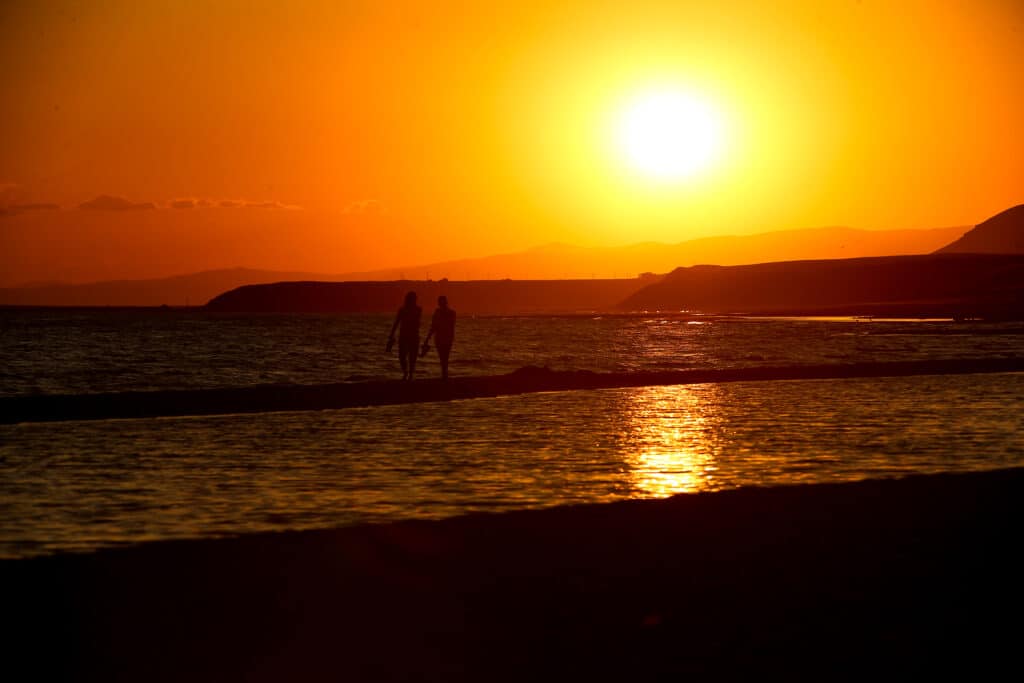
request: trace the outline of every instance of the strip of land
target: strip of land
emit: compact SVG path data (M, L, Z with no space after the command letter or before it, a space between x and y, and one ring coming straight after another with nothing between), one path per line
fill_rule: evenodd
M280 282L239 287L213 298L204 308L211 312L316 313L391 313L408 290L416 292L425 303L445 294L461 314L507 314L621 311L699 312L706 314L804 315L945 318L964 320L1024 321L1024 253L940 253L932 254L767 262L728 266L705 265L677 268L664 276L649 274L634 279L339 282Z
M0 398L0 423L112 419L330 409L457 400L539 392L686 384L755 381L1014 372L1024 371L1024 357L1006 358L930 360L655 372L598 373L586 371L553 371L545 368L527 367L506 375L455 378L450 380L394 381L376 381L314 385L262 385L246 387L168 391L65 395L35 395Z
M1019 666L1020 616L1024 601L1019 558L1024 469L831 484L746 489L641 501L311 531L264 534L225 539L157 542L124 549L0 562L7 636L6 666L41 680L209 681L786 680L994 680L1002 668Z

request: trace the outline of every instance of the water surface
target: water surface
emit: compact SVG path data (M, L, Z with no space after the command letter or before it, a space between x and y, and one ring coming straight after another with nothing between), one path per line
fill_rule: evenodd
M0 426L0 555L9 556L87 549L156 539L219 536L255 531L311 528L410 518L438 518L463 513L666 496L676 492L716 490L743 486L849 480L910 473L987 469L1024 464L1024 373L735 383L558 392L441 403L306 412Z
M271 383L314 384L400 377L396 355L383 353L391 315L234 315L198 311L108 310L0 310L0 395L13 395L229 387ZM755 319L640 316L459 317L451 364L452 376L503 374L530 364L560 370L622 371L700 369L907 360L1024 356L1024 324L957 324L950 322ZM435 353L420 361L420 377L439 376Z

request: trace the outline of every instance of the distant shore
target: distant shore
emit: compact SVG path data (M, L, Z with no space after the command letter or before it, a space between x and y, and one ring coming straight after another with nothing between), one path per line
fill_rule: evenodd
M626 310L607 308L509 312L480 312L469 314L474 318L503 318L554 319L571 318L587 319L602 318L696 320L713 320L818 319L859 321L946 322L979 325L1021 322L1024 320L997 316L992 318L976 317L956 317L957 310L948 307L905 304L879 304L860 306L824 308L782 308L758 312L705 313L700 311L674 310ZM213 311L205 305L62 305L0 304L0 312L167 312L233 316L325 315L332 316L392 315L395 311L387 310L364 312L343 311L327 312L248 311Z
M221 540L171 541L92 553L0 562L7 624L12 627L8 666L50 680L320 681L421 680L434 681L533 680L814 680L917 679L943 674L983 680L1016 663L1024 598L1018 554L1024 469L835 484L757 488L638 501L324 530L253 535Z
M1024 371L1024 357L1004 358L931 360L672 371L647 371L604 373L585 371L557 371L536 367L525 367L506 375L457 377L445 382L435 378L410 382L378 381L309 385L264 385L230 388L61 395L30 395L0 398L0 424L38 422L333 409L355 407L445 401L539 392L725 382L986 373Z
M646 311L699 311L710 314L909 317L946 318L965 320L1018 321L1024 319L1024 253L992 254L937 253L931 254L757 263L738 266L700 265L676 269L666 275L645 274L633 279L414 281L281 282L241 286L214 297L206 304L210 311L299 313L304 312L392 312L408 290L418 293L421 302L430 302L445 294L460 314L514 314L591 310Z

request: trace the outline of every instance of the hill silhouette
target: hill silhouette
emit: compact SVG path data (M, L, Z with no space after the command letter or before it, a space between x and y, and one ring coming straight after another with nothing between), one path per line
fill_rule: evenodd
M886 255L931 252L964 232L963 227L925 230L868 231L849 228L821 228L702 238L674 244L641 243L619 247L588 248L564 244L550 244L514 253L374 271L338 273L289 272L241 268L210 270L186 275L149 279L125 279L78 284L52 282L0 287L0 305L63 306L120 306L199 305L230 289L244 285L288 281L357 281L455 279L463 280L518 279L631 279L644 272L666 273L679 266L707 263L726 265L768 261Z
M927 255L767 263L742 266L698 266L677 269L664 278L627 297L619 306L628 310L697 311L708 313L949 316L953 317L1024 318L1024 255L935 254Z
M627 296L639 289L635 276L640 273L664 273L679 267L711 263L721 266L930 253L1024 253L1024 204L990 218L965 234L962 227L916 230L871 231L841 227L832 227L701 238L673 244L641 243L619 247L581 247L564 244L549 244L520 252L375 271L329 274L233 268L158 279L122 280L78 284L46 283L0 288L0 305L122 306L197 305L244 285L287 282L307 282L305 289L290 289L287 297L262 291L217 302L216 306L240 306L246 310L289 310L287 306L298 306L297 310L362 310L351 295L311 294L309 281L362 283L386 280L416 280L425 282L439 278L458 278L463 282L516 278L520 282L541 277L549 282L601 278L605 281L617 280L622 284L595 289L593 285L580 285L572 295L564 287L554 302L531 302L510 294L516 288L488 291L498 297L512 297L493 304L502 312L597 310L619 303L607 298L613 290ZM381 290L366 290L371 301ZM480 300L481 309L491 306Z
M952 243L940 249L935 253L1009 253L1020 254L1024 253L1024 203L1002 212L981 223Z
M229 312L345 312L362 313L383 312L392 313L399 307L406 292L411 290L417 293L422 304L431 308L438 295L446 294L460 314L564 313L612 310L616 304L657 278L635 278L631 279L555 280L405 281L364 282L288 282L240 287L212 299L206 306L207 310Z

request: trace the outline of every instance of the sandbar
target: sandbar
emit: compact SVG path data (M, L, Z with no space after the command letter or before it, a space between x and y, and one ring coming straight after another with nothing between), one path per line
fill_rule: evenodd
M262 385L226 388L61 395L32 395L0 397L0 423L111 419L329 409L457 400L537 392L723 382L846 378L1012 372L1024 372L1024 357L1001 358L929 360L691 370L620 372L559 371L530 366L505 375L456 377L448 381L429 379L404 382L398 380L306 385Z

